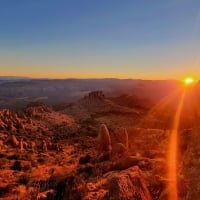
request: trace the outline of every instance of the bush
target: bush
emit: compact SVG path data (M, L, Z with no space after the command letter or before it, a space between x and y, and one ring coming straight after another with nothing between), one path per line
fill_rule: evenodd
M19 183L24 185L28 185L28 184L30 181L30 176L27 174L23 174L19 177L18 182Z
M79 164L85 164L90 162L91 160L91 156L88 154L84 156L79 159Z
M29 154L23 154L25 155L21 156L21 160L30 161L32 161L32 156Z
M4 168L2 167L7 163L7 159L3 157L4 158L0 158L0 168Z
M0 154L0 158L4 158L5 156L5 154L1 153Z
M13 170L21 171L22 169L21 162L19 161L15 161L12 167L10 168Z
M82 178L78 176L72 175L69 176L60 181L59 182L56 187L56 194L55 199L72 199L77 200L82 199L85 194L87 190L86 185Z
M18 154L14 154L7 156L7 159L10 160L16 160L20 159L20 155Z
M8 186L0 187L0 198L4 199L1 197L3 197L12 190L11 186L10 185L6 185Z
M24 165L23 170L27 171L31 169L32 169L32 167L31 163Z
M45 163L46 160L44 159L46 158L40 157L38 159L39 164L40 163Z

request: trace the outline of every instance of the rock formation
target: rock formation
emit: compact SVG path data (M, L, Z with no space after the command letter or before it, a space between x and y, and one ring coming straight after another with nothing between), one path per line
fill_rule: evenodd
M88 183L87 186L89 191L86 196L84 196L83 200L91 200L95 199L102 200L112 199L117 200L131 200L129 199L138 200L152 200L152 198L148 189L145 181L140 170L137 166L131 168L118 172L120 171L107 172L109 173L104 174L101 180L97 180L97 182L93 183Z
M47 151L47 145L45 140L42 140L42 149L43 151Z
M85 99L86 99L92 102L92 101L101 100L105 98L105 96L102 91L92 91L94 92L90 92L86 97L85 95Z
M31 141L30 144L31 150L34 151L35 151L36 143L33 141Z
M7 140L6 143L7 143L15 147L17 147L19 144L19 142L15 136L16 135L10 135Z
M22 151L24 150L23 141L22 137L19 142L19 150Z

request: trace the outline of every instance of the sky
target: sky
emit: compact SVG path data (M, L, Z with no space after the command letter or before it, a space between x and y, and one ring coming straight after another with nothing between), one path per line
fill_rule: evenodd
M95 0L0 0L0 76L24 76L36 78L128 78L155 79L179 79L184 76L191 75L200 79L200 0L194 0Z

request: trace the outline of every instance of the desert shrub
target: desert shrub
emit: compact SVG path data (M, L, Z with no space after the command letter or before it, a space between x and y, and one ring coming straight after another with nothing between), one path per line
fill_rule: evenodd
M0 158L2 158L6 157L6 155L2 153L0 153Z
M31 163L27 164L23 167L23 170L27 171L31 169L32 167Z
M87 155L80 157L79 162L79 164L85 164L90 162L91 161L91 157L88 153Z
M7 159L10 160L19 160L20 159L20 155L18 154L14 154L7 156Z
M87 189L86 190L86 185L84 181L79 177L74 175L70 175L62 180L57 184L56 190L56 194L55 199L68 199L79 200L83 198L84 194L85 194Z
M32 159L31 162L31 166L33 167L37 167L37 162L36 161Z
M7 159L4 157L2 158L0 158L0 168L3 166L7 163Z
M30 181L30 176L27 174L23 174L19 177L18 182L19 183L24 185L28 185L28 184Z
M110 152L112 148L111 145L111 140L109 131L106 125L104 124L102 124L99 129L98 137L97 141L98 139L98 147L99 153L106 152Z
M3 197L8 193L10 192L12 188L11 189L10 185L8 185L4 187L0 187L0 198L4 199L1 197Z
M79 175L83 178L86 179L87 179L92 176L95 175L95 169L94 165L90 164L86 164L88 165L81 166L78 170Z
M21 162L19 161L15 161L12 167L11 168L12 170L21 171L22 169Z
M40 163L45 163L46 159L43 157L39 157L37 161Z
M27 161L31 161L32 159L32 158L31 154L25 154L23 155L22 155L20 159L23 160Z

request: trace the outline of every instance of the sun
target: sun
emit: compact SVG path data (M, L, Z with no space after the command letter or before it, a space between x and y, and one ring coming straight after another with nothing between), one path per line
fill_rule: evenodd
M184 84L186 85L190 85L194 83L195 81L193 77L186 77L184 80Z

